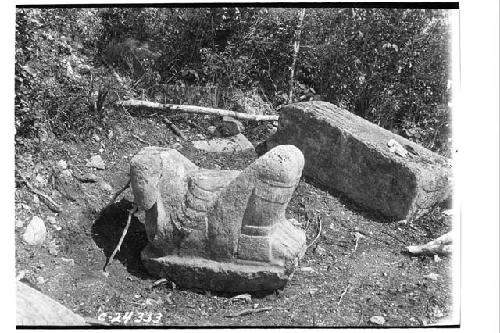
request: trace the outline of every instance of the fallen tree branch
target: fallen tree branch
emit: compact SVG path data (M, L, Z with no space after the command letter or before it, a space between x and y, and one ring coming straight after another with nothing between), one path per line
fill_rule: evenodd
M316 236L310 244L306 246L304 253L314 244L321 234L322 228L322 222L321 217L318 216L319 229L317 234Z
M131 135L140 142L145 144L149 146L151 146L151 144L145 140L144 140L138 136L134 134Z
M103 268L103 271L106 272L106 267L110 264L111 264L116 254L120 249L124 239L128 231L129 225L130 227L131 219L132 215L137 211L137 207L135 205L127 212L129 212L127 222L120 239L116 247L111 255L106 262Z
M62 210L59 205L54 202L50 197L33 187L29 182L21 173L16 170L17 175L30 191L40 197L40 198L53 212L60 213Z
M247 315L261 312L268 311L272 310L272 307L262 307L264 308L250 309L246 309L239 312L225 315L227 317L235 317Z
M346 286L345 290L341 293L338 303L339 306L340 304L341 303L343 298L347 292L350 287L350 283L348 283L347 288Z
M119 101L115 104L128 107L142 107L163 110L179 111L180 112L200 114L207 114L223 116L230 116L234 118L239 119L257 121L277 121L280 116L274 115L255 115L243 113L240 113L228 110L219 109L189 105L161 104L161 103L138 100L129 100L125 101Z
M130 185L130 179L129 179L124 187L115 193L106 207L110 206L115 203L115 202L119 195L127 189Z
M160 117L160 118L164 123L168 125L173 132L182 139L185 140L187 140L186 136L180 131L180 129L167 118L165 117Z
M449 232L439 237L434 240L422 245L415 245L406 247L407 252L413 255L434 255L436 254L446 256L452 254L452 241L453 241L452 237L451 232Z

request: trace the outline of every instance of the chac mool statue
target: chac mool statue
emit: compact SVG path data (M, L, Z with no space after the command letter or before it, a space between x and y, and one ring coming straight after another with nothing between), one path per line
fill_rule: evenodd
M300 150L292 145L281 145L271 150L242 171L230 170L210 170L199 168L176 150L167 148L149 147L143 149L131 160L130 173L135 204L146 212L145 225L148 243L141 256L146 269L153 274L170 279L181 287L228 292L245 292L270 291L283 287L294 270L298 260L304 255L306 239L305 232L285 217L285 210L302 174L304 158Z

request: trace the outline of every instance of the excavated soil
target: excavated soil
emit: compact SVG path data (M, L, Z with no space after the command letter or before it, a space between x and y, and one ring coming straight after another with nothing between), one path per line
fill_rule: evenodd
M84 140L79 139L41 143L35 155L16 153L17 167L34 186L48 195L64 209L56 215L20 182L16 182L15 202L16 216L16 272L25 275L21 280L58 301L95 324L126 326L175 326L192 327L215 326L248 327L370 327L379 326L370 321L371 316L382 316L385 320L384 326L396 327L436 325L453 312L451 258L413 257L403 253L406 246L427 242L451 230L451 218L441 213L445 208L437 207L431 214L410 223L403 221L388 221L364 211L338 193L328 192L307 179L302 179L287 209L288 217L295 217L307 232L308 242L313 242L286 288L267 295L252 295L246 298L200 290L183 290L168 281L160 281L146 272L140 260L140 252L147 242L142 215L134 216L120 250L104 275L103 267L121 237L133 199L129 190L125 191L115 203L105 208L113 194L127 183L129 158L149 144L176 148L198 165L205 168L242 169L258 157L255 153L213 154L195 150L189 141L210 137L206 129L219 121L213 117L176 115L169 118L186 134L188 140L182 142L162 121L140 114L109 117L108 126ZM45 221L48 234L42 246L29 246L21 239L26 226L35 214ZM60 159L65 160L74 174L92 173L100 180L95 183L82 183L75 178L65 183L53 181L55 165ZM270 124L247 124L246 136L256 145L269 135ZM87 169L86 160L99 153L107 165L105 170ZM245 314L240 311L248 309L263 310ZM429 273L437 273L437 279L429 278Z

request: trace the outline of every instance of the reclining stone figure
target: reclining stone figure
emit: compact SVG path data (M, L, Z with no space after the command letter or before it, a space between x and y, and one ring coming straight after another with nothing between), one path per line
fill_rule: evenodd
M281 145L271 150L242 171L228 170L210 170L199 168L176 150L156 147L143 148L131 161L130 174L135 203L146 212L145 225L149 243L142 253L142 260L147 270L156 275L169 278L181 287L230 292L244 292L269 291L281 288L285 285L300 258L304 255L306 239L305 232L294 225L294 221L285 219L285 210L302 174L304 158L300 150L290 145Z

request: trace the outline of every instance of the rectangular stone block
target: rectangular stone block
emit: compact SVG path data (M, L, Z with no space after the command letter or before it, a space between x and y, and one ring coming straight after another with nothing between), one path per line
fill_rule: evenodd
M288 105L281 110L277 134L268 143L269 148L282 144L293 144L301 150L305 158L304 175L311 178L327 188L341 192L359 205L392 218L403 219L418 217L449 196L451 192L451 171L445 158L421 146L334 105L326 102L307 102Z

